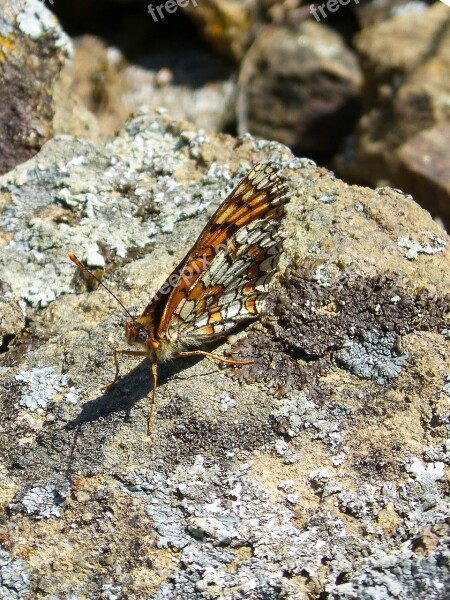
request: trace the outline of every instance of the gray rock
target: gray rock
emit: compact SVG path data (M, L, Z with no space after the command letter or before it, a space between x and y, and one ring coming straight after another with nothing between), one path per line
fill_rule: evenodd
M58 597L241 598L286 598L293 600L350 593L394 581L384 597L392 597L403 581L409 590L423 589L433 597L433 579L444 584L445 524L450 513L444 472L450 461L448 438L448 334L449 245L447 236L411 198L395 190L351 188L308 160L295 159L283 145L246 136L237 139L199 130L164 115L141 112L112 140L99 145L65 136L49 141L37 156L0 179L0 228L9 239L0 249L0 271L10 300L20 307L28 327L12 326L16 335L2 356L0 375L0 499L8 565L26 579L26 593ZM112 349L121 344L125 314L105 290L80 277L66 255L69 250L79 253L133 314L140 313L156 290L194 242L206 220L251 165L262 160L277 160L290 185L291 199L283 226L286 238L279 276L266 303L263 317L217 345L217 352L256 362L236 368L222 367L204 360L179 360L160 365L153 436L145 436L151 383L148 362L121 361L121 380L106 393L100 388L113 377ZM423 250L412 258L399 238L417 242ZM336 359L344 352L346 360L340 367ZM355 374L355 363L368 367ZM426 540L427 554L419 554Z
M283 142L302 155L330 155L337 150L344 136L350 132L357 115L361 80L357 60L340 35L324 24L306 20L295 28L269 28L261 30L243 62L239 80L238 123L240 132L250 131L254 135Z
M64 64L71 52L70 40L60 27L56 19L43 2L36 0L0 0L0 34L2 38L2 48L0 52L0 82L2 89L2 101L0 107L0 173L4 173L35 154L53 133L55 83Z
M448 82L450 74L450 34L448 28L448 6L438 1L428 6L425 2L384 1L361 4L357 11L373 13L380 9L388 18L365 27L355 38L355 44L364 76L363 113L356 129L348 138L335 164L337 173L349 181L375 186L390 184L412 194L421 205L448 224L448 169L443 166L446 162L445 142L448 137Z
M448 591L450 584L448 565L450 554L449 545L450 539L448 536L438 542L435 550L426 555L416 557L412 549L414 542L405 545L400 551L377 556L366 560L362 569L347 583L337 586L331 593L332 600L359 599L365 600L398 598L400 600L418 600L426 597L432 600L443 600L448 597Z

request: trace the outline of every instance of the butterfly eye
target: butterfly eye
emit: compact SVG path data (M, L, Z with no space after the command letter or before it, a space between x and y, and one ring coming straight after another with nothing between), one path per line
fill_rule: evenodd
M142 329L140 329L137 333L135 339L136 342L141 343L145 343L148 339L148 334L146 330Z

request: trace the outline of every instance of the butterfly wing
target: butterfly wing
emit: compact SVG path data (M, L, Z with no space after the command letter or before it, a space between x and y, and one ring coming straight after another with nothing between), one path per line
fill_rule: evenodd
M269 284L277 266L282 244L278 221L259 219L242 228L228 239L227 249L219 252L214 258L207 269L203 272L174 311L167 328L167 338L182 346L198 346L221 337L233 329L238 323L259 316L264 299L268 292Z
M278 260L281 247L279 223L284 213L284 207L288 199L287 187L276 163L258 163L238 185L219 207L205 227L191 250L165 282L142 315L151 316L155 327L155 338L173 340L184 345L196 344L206 340L210 341L225 334L240 321L257 316Z

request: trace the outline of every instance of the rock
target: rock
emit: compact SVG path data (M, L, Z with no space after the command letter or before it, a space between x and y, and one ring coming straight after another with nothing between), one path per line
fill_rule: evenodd
M54 93L54 105L55 111L53 119L53 129L54 135L62 135L69 134L76 137L87 138L94 142L98 142L102 136L100 129L100 125L95 114L88 109L74 91L72 80L68 74L70 61L63 69L58 80L55 82Z
M281 141L300 154L328 156L336 151L342 139L351 130L357 115L361 77L355 56L346 46L342 37L325 25L307 20L295 30L279 27L262 30L243 62L240 77L240 95L238 107L238 122L240 132L250 131L254 135Z
M411 14L415 12L420 12L427 8L427 2L423 0L378 0L375 2L351 2L350 4L355 14L362 29L374 24L381 22L395 16L405 14Z
M417 200L435 216L439 216L446 223L447 229L450 224L450 175L448 161L448 144L450 137L450 121L425 130L410 138L398 150L400 165L397 180L399 186L406 191L412 193Z
M21 334L25 327L25 321L23 313L18 303L12 299L10 294L6 293L7 294L0 294L0 352L5 352L12 341L17 336Z
M130 115L144 105L167 110L173 115L194 122L197 126L216 131L228 128L234 119L234 106L236 94L236 84L233 75L234 69L225 65L223 61L191 47L185 48L183 56L177 56L177 49L171 52L169 47L164 56L166 62L173 67L157 67L158 58L141 56L140 64L148 63L145 68L135 64L130 64L117 47L109 47L97 37L87 35L76 39L74 43L75 50L73 60L65 67L64 74L70 82L71 95L81 99L84 106L97 117L100 130L105 134L112 134L123 125Z
M417 535L406 547L384 555L366 562L361 570L347 583L341 584L334 589L331 595L332 600L340 600L377 597L384 598L421 598L424 594L431 600L444 600L450 585L449 571L447 567L450 556L450 545L449 524L448 519L441 524L433 526ZM421 539L431 532L438 535L432 550L424 553L420 550ZM422 588L424 580L432 585L425 584Z
M448 7L438 2L428 8L423 5L419 11L406 12L363 30L356 38L355 45L361 61L365 79L363 91L363 114L355 134L351 136L343 152L336 163L336 170L347 179L376 186L388 183L398 184L403 159L399 154L400 149L422 131L443 125L449 119L448 101L450 74L450 32L448 28ZM421 189L421 196L427 196L427 207L438 213L440 199L432 200L435 187L432 183L428 190Z
M70 41L60 27L56 19L40 0L0 0L0 79L2 91L2 100L0 104L0 173L6 172L35 154L53 133L55 82L71 50Z
M166 115L140 112L113 139L96 144L66 136L50 140L34 158L0 178L0 230L10 237L0 252L0 279L9 285L13 300L24 306L30 323L26 335L35 342L24 351L5 351L6 367L0 368L0 503L4 548L0 553L0 594L69 596L106 597L196 598L211 592L217 597L347 598L390 584L382 597L399 597L401 586L434 599L447 583L448 505L450 340L448 291L450 282L448 235L408 196L394 190L351 187L308 160L296 158L279 143L203 132ZM103 288L93 289L66 257L69 249L95 262L96 272L132 313L138 315L196 238L210 214L255 161L277 160L289 183L292 196L283 226L286 236L278 280L273 284L263 317L218 344L215 352L257 362L239 367L219 366L204 360L176 360L160 365L153 437L145 436L151 386L148 361L121 360L122 379L106 393L100 390L113 376L112 349L121 345L126 314Z
M312 15L311 5L307 6L302 6L302 0L288 0L281 2L277 0L261 0L260 5L267 20L277 25L288 25L295 27L299 25L299 23Z
M204 0L200 2L188 2L182 10L192 19L200 33L210 44L215 50L237 62L242 59L253 37L253 32L258 11L258 4L256 0L247 0L243 2L239 0Z

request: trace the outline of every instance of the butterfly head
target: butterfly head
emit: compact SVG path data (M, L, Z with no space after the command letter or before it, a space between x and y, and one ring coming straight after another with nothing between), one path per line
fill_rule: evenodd
M69 252L69 259L81 270L98 282L120 305L131 320L126 323L126 336L129 344L144 346L146 350L151 349L155 351L160 349L161 343L154 339L152 334L153 328L151 318L144 316L135 318L111 290L91 271L77 258L73 252Z
M144 324L139 322L139 319L132 321L128 321L126 324L126 334L127 340L130 345L143 345L148 346L154 350L158 349L160 345L156 340L152 339L147 328L146 328Z

